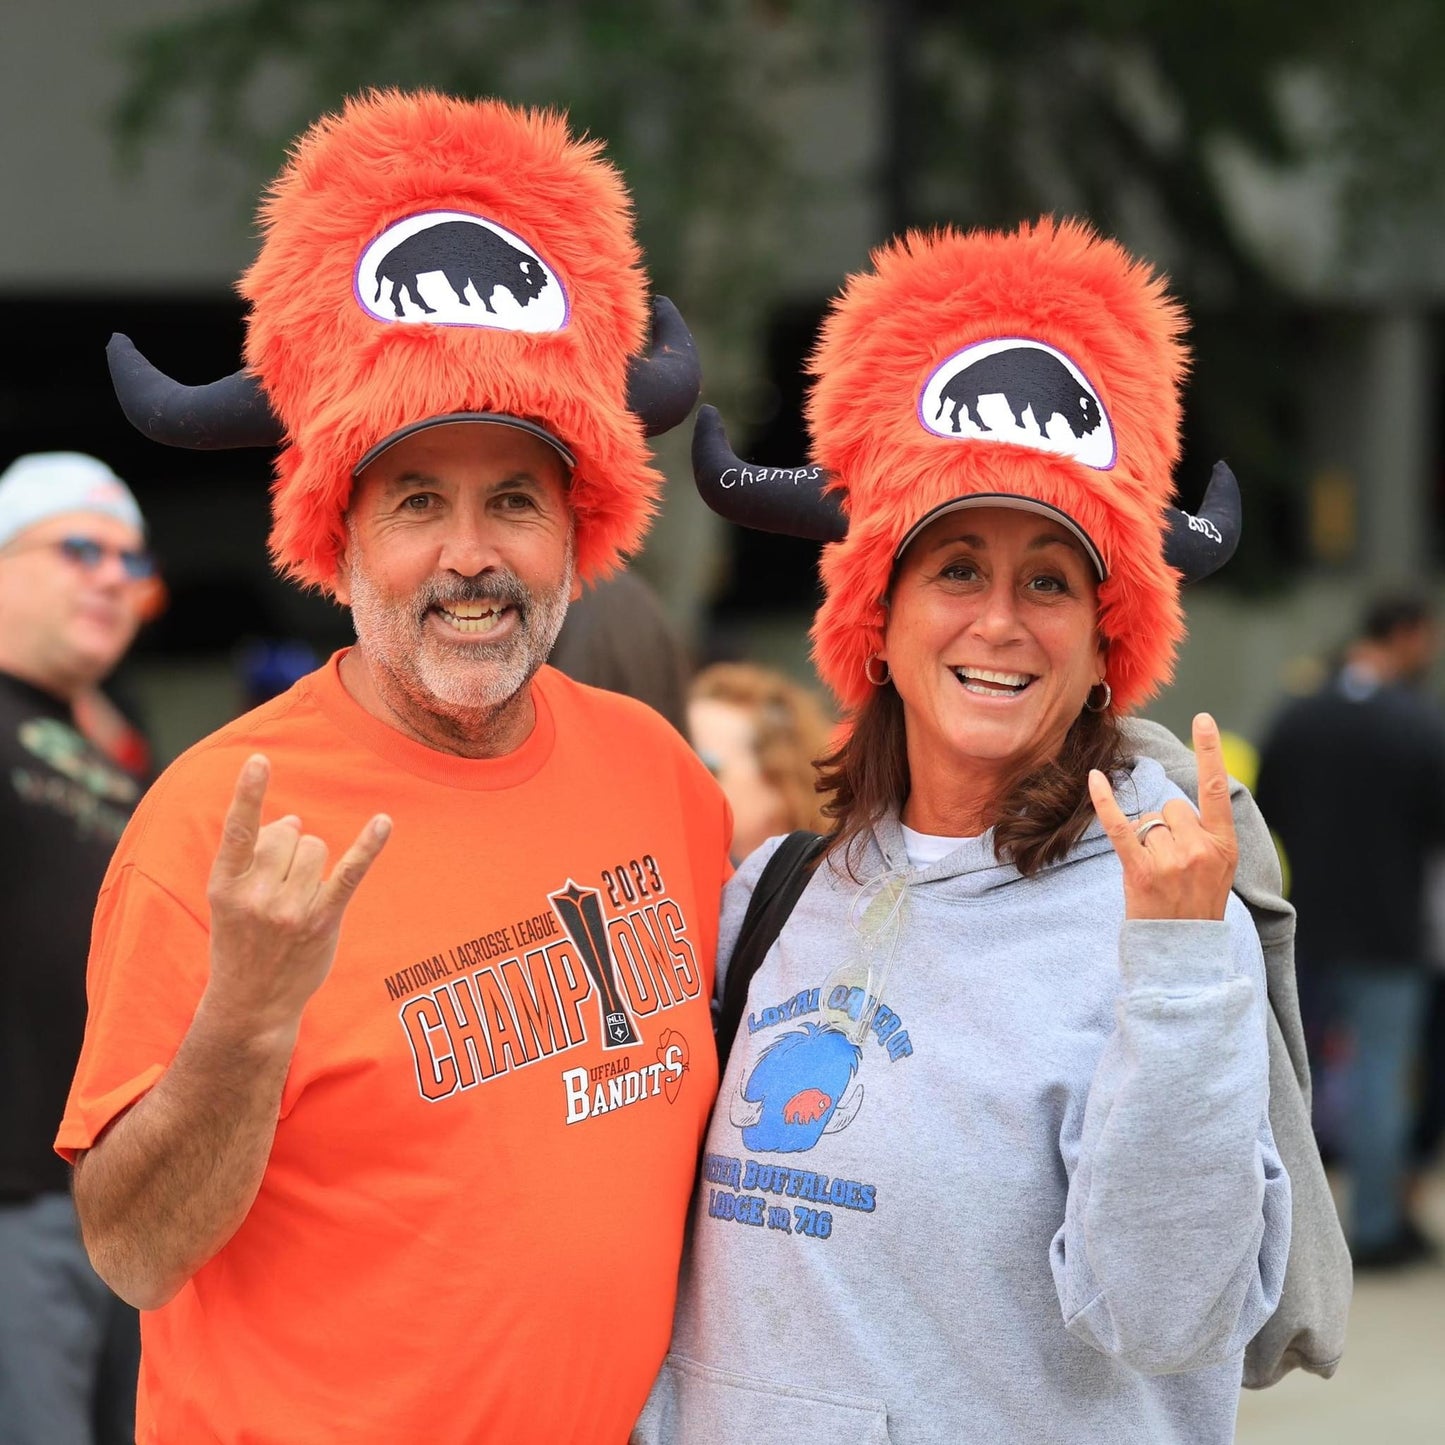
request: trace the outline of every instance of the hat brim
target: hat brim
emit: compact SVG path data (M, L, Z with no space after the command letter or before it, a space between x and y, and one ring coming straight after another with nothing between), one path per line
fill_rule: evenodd
M410 424L392 433L367 451L352 468L353 481L366 468L394 446L409 437L425 430L446 425L467 424L501 425L529 433L551 446L559 455L570 471L577 467L576 456L561 440L541 426L526 419L506 414L482 412L459 412L440 415Z
M1107 579L1108 572L1099 549L1080 524L1059 508L1036 499L1015 494L995 493L974 493L948 501L930 510L911 527L895 551L894 560L901 558L911 543L930 525L941 517L956 512L988 507L998 507L1032 513L1056 522L1075 537L1085 551L1101 582Z

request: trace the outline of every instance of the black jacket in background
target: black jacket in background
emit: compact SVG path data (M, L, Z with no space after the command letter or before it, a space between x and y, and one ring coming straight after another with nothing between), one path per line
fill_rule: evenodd
M1429 699L1404 685L1376 685L1345 668L1318 693L1286 704L1262 747L1256 797L1265 818L1282 843L1289 876L1289 897L1298 913L1297 958L1301 969L1333 964L1382 968L1421 967L1425 961L1425 864L1445 842L1445 723Z

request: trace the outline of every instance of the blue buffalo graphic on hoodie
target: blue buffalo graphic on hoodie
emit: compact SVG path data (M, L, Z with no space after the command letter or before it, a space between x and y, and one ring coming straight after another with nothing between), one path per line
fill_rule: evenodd
M863 1086L848 1090L861 1060L861 1049L835 1028L810 1023L775 1040L765 1050L743 1084L740 1097L733 1100L729 1118L742 1132L744 1146L753 1151L798 1152L812 1149L824 1133L836 1132L850 1123L862 1102Z

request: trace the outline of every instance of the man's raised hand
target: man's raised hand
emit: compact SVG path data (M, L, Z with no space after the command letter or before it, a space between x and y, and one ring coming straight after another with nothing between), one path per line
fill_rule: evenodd
M1127 919L1222 919L1235 872L1238 853L1229 794L1229 782L1217 724L1204 712L1193 719L1193 742L1198 764L1199 813L1184 799L1171 799L1159 813L1150 813L1131 820L1122 812L1104 775L1093 769L1088 784L1095 810L1122 863Z
M211 1008L224 1009L237 1025L250 1029L294 1029L307 1002L324 980L333 962L344 909L387 840L392 822L384 813L373 816L327 876L328 848L321 838L303 832L301 819L291 814L261 826L262 807L269 778L269 760L257 753L243 765L227 815L207 890L211 914L211 975L207 993Z

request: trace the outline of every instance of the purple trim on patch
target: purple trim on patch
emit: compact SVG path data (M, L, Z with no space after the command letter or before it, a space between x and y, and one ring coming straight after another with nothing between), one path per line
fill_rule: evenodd
M922 409L923 397L939 373L960 356L974 348L999 343L1016 342L1039 348L1065 359L1083 379L1098 405L1109 430L1111 453L1107 463L1095 467L1070 453L1039 447L1029 448L1029 443L998 439L1000 444L1019 446L1049 455L1065 456L1092 470L1107 471L1116 466L1118 451L1117 437L1110 412L1088 374L1069 353L1036 337L1020 336L985 337L961 347L935 365L917 395L915 413L920 426L931 435L950 441L986 441L990 438L958 435L949 436L936 430L928 421Z

